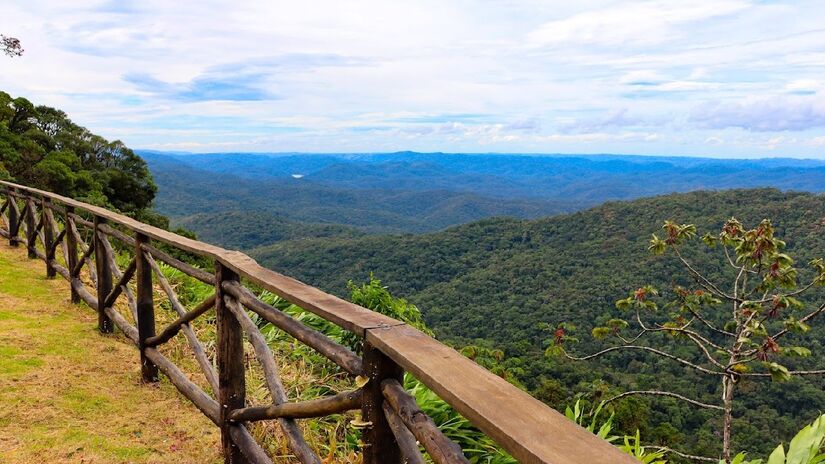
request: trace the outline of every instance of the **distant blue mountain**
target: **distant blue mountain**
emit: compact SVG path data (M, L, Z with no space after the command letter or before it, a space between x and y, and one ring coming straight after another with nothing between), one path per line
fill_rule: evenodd
M301 229L308 231L306 236L355 235L363 233L410 232L421 233L495 216L533 218L580 210L612 200L627 200L663 194L702 190L771 187L783 190L825 192L825 161L786 159L729 160L705 158L610 155L456 154L404 152L380 154L258 154L246 153L190 154L141 151L158 185L157 210L170 217L175 225L183 225L219 244L250 248L289 238L299 238ZM269 233L253 234L239 226L240 221L271 229Z

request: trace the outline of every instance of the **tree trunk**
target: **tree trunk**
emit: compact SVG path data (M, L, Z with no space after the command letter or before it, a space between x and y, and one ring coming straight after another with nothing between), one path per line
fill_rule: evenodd
M723 444L722 457L725 463L731 463L731 439L732 417L733 395L735 383L734 378L730 375L723 376L723 403L724 407L723 420Z

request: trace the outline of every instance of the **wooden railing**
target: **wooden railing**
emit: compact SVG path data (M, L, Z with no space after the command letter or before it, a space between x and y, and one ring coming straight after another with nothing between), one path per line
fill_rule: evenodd
M449 440L419 408L401 383L404 371L408 371L522 463L587 464L629 464L637 461L452 349L408 325L346 301L261 266L248 256L177 235L113 212L52 193L7 182L0 182L0 194L5 200L0 208L0 232L12 246L26 245L29 257L44 259L49 278L59 274L70 282L72 302L83 301L97 311L99 331L109 333L117 326L139 349L143 381L154 382L162 371L173 385L220 429L224 458L231 463L272 463L271 459L251 435L246 425L250 421L278 420L290 449L301 463L322 463L304 439L295 421L360 409L366 427L363 434L363 463L368 464L423 463L422 447L434 463L468 463L459 446ZM366 385L356 390L307 401L289 402L269 346L247 311L254 313L337 364L347 374L367 377ZM363 357L257 298L244 284L259 286L363 339ZM214 294L189 311L183 306L156 261L163 262L215 288ZM157 348L182 331L215 397L210 396ZM259 407L246 404L244 333L262 367L273 404ZM215 309L217 345L214 366L190 325L197 317ZM156 279L179 318L157 333L153 293ZM157 242L214 261L214 270L206 271L171 256L152 244ZM123 271L118 267L110 238L117 240L123 248L131 250L132 259ZM124 296L134 325L115 308L115 301ZM55 257L60 248L63 263ZM82 280L90 281L93 291Z

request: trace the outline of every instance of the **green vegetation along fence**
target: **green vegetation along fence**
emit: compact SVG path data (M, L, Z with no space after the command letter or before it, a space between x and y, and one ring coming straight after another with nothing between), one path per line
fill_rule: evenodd
M370 464L423 463L422 447L435 463L467 463L461 449L443 435L400 384L406 369L522 463L567 464L627 464L637 461L442 343L401 322L343 300L261 266L246 255L189 239L101 208L48 192L0 181L0 193L5 199L0 210L0 232L13 247L24 243L30 257L45 260L47 276L61 275L71 283L72 302L83 301L97 310L99 330L108 334L116 326L139 348L143 380L154 383L161 370L180 391L221 430L223 455L228 463L272 463L271 459L251 435L245 423L277 419L294 455L303 463L322 463L304 439L294 419L318 417L360 409L365 427L363 435L363 463ZM251 311L337 364L347 373L369 379L359 389L309 401L289 402L269 346L247 311ZM359 336L363 341L363 357L258 299L243 283L257 285ZM156 348L182 331L216 398L211 397ZM216 288L213 295L188 312L161 271L156 259ZM252 407L246 402L244 332L261 364L273 404ZM215 367L188 323L214 309L216 313L217 349ZM157 280L179 318L157 334L154 313L153 278ZM185 263L152 245L153 241L215 262L212 272ZM110 237L132 252L131 261L123 271L118 267ZM124 294L135 325L114 308L114 303ZM94 288L91 292L80 278L84 264ZM55 257L60 247L64 264ZM134 279L136 292L127 284ZM83 239L84 234L91 237L88 244Z

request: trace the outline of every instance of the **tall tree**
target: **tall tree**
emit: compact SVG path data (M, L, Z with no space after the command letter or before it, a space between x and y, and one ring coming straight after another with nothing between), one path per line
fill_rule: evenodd
M799 270L795 268L793 259L784 252L785 242L776 237L774 226L767 218L754 228L746 229L737 219L729 219L717 235L705 234L701 240L708 247L720 250L732 277L729 288L712 281L686 258L684 248L698 235L695 225L665 221L663 238L653 235L649 249L658 256L670 251L696 284L692 289L677 285L664 295L652 286L643 286L615 304L619 310L631 313L631 317L611 319L605 325L592 330L592 336L599 339L614 338L620 343L585 356L572 355L565 347L565 342L575 341L568 325L560 324L554 328L555 343L547 352L579 361L589 360L622 350L635 351L666 359L703 375L718 379L720 387L719 402L710 403L669 390L640 390L628 391L608 399L607 403L635 395L645 395L674 398L696 407L720 412L722 436L721 458L726 464L732 460L731 432L733 427L734 399L740 382L766 380L785 381L796 375L824 375L825 370L788 369L785 364L799 364L791 357L809 357L810 348L793 345L802 342L812 320L825 311L825 303L807 308L797 297L825 283L825 260L817 259L810 262L810 277L802 286L798 282ZM691 356L677 354L677 346L665 337L677 338L694 349ZM717 458L698 458L714 462Z
M157 189L144 161L120 141L109 141L72 122L64 112L47 106L37 106L23 97L14 98L0 90L0 178L6 178L115 209L146 220L157 219L149 211Z

